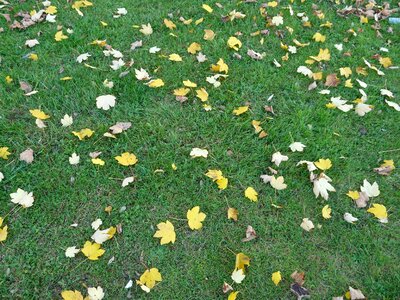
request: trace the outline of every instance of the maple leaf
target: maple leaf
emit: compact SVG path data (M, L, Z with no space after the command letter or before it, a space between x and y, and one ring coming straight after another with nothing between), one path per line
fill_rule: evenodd
M197 89L196 92L196 97L197 97L202 101L204 102L208 100L208 96L209 96L208 92L203 88L199 89Z
M32 116L36 118L36 119L45 120L51 117L39 109L32 109L34 110L29 110Z
M147 36L147 35L151 35L153 32L153 31L152 27L150 23L149 22L146 26L146 24L142 24L141 27L141 29L139 31L143 34Z
M324 175L319 178L313 180L313 191L316 197L316 199L319 195L326 200L330 197L329 196L328 191L334 192L336 191L334 187L329 183L331 180L330 178L322 173L321 175Z
M27 208L32 206L34 201L34 197L32 192L29 193L19 188L18 188L16 192L10 194L11 199L11 203L12 202L16 204L20 204L22 207Z
M325 86L331 87L335 87L339 85L340 81L340 80L335 73L334 74L330 74L326 76L326 79Z
M314 162L315 166L319 168L321 170L325 171L331 168L332 166L331 160L329 159L322 159L322 158L320 159L316 162Z
M80 158L76 153L72 153L71 157L69 157L69 162L71 165L75 165L79 164Z
M171 30L176 29L176 25L171 21L167 19L163 19L165 20L163 21L165 25L165 26Z
M250 187L246 188L246 189L244 193L246 198L250 199L251 201L256 202L258 199L258 194L253 187Z
M250 266L250 258L246 255L243 253L238 253L237 255L236 253L235 268L235 269L239 269L243 270L243 273L245 270L245 266Z
M273 153L271 161L272 162L276 164L276 166L278 166L282 163L280 162L286 161L290 158L287 157L289 156L283 155L279 152L274 152L276 153Z
M201 45L198 43L194 42L187 48L187 52L191 54L195 54L201 50Z
M231 220L237 221L238 219L238 214L239 214L237 209L229 207L227 211L227 215L228 219L233 219Z
M2 229L1 227L3 224L3 219L4 218L0 217L0 242L2 242L6 240L7 239L8 231L8 227L6 224Z
M322 209L322 215L324 219L327 219L331 218L331 207L330 209L329 205L325 205Z
M244 273L243 269L235 269L232 273L231 278L235 283L239 284L245 279L246 275Z
M350 190L346 195L352 199L355 200L357 200L360 196L358 191L352 191Z
M375 203L371 205L374 207L371 207L366 211L372 214L377 218L378 218L381 223L387 223L388 221L388 217L387 210L385 206L381 204L379 204Z
M27 149L21 153L20 154L20 161L24 161L29 164L33 162L34 158L34 154L32 149L29 148Z
M303 151L306 146L300 142L293 142L293 143L289 145L289 149L290 148L292 152L303 152Z
M162 280L162 276L158 269L156 268L150 268L152 269L148 269L141 275L140 279L136 281L137 284L142 286L143 285L150 289L154 288L156 282L161 282Z
M214 39L215 35L214 31L210 29L204 29L204 34L203 39L206 40L210 41Z
M91 239L95 241L97 244L101 244L108 240L112 239L116 232L116 228L115 227L111 227L103 230L99 230L97 229L95 233L91 236Z
M9 155L12 154L7 150L10 148L6 147L0 147L0 158L5 159L3 160L7 160Z
M223 178L222 173L222 171L214 169L209 169L207 173L205 175L210 178L214 181L218 180Z
M135 155L131 153L127 152L125 152L120 155L121 156L116 156L115 158L118 162L120 164L124 166L128 166L135 165L138 161Z
M201 223L205 220L206 216L207 215L202 212L200 212L200 207L198 206L196 206L191 209L187 211L187 215L188 223L189 226L192 230L196 230L202 228L203 224Z
M65 114L63 118L60 121L63 127L68 127L72 125L73 123L73 118L67 114Z
M231 48L237 51L242 47L242 44L240 40L235 37L231 36L231 38L230 36L227 42L227 45Z
M65 252L65 256L69 258L72 258L76 256L76 254L80 252L80 249L77 249L76 246L71 246L73 247L68 247Z
M157 225L158 230L156 232L153 236L153 237L160 238L160 244L162 245L170 243L175 243L176 237L173 224L167 220L166 222L162 222Z
M87 136L88 138L91 137L93 135L94 131L92 131L92 130L88 128L83 128L85 129L82 129L78 132L73 131L72 134L78 137L79 139L80 140L84 140Z
M62 41L63 40L68 39L68 36L64 35L61 29L60 31L59 31L55 34L54 39L58 42Z
M89 287L87 291L88 291L89 300L101 300L103 299L105 295L103 290L102 287L98 286L97 288L95 287Z
M357 221L358 221L358 218L356 218L353 216L352 215L352 214L346 212L343 217L344 217L344 220L349 223L352 224Z
M387 68L391 66L392 66L392 62L390 58L388 57L380 57L379 59L379 63L385 68Z
M252 240L256 238L257 236L257 235L254 229L251 225L248 225L246 231L246 237L242 239L242 242L247 242Z
M84 255L90 260L98 260L100 256L101 256L105 253L105 249L101 249L101 245L96 243L93 243L89 241L86 241L83 248L81 250Z
M150 75L148 73L145 69L141 68L140 70L136 69L135 70L135 77L139 80L148 80L150 79Z
M164 83L162 79L156 79L149 81L147 84L148 86L152 88L156 88L164 86Z
M362 187L361 185L361 191L365 193L369 197L377 197L380 193L379 187L377 183L375 181L372 185L365 179L364 178L363 185Z
M235 114L237 116L242 114L248 111L249 107L250 106L240 106L242 107L238 107L238 108L233 110L233 114Z
M311 56L309 57L319 62L322 61L329 61L330 59L330 54L329 49L320 49L319 52L320 53L316 56Z
M278 271L273 273L272 274L271 278L275 285L277 286L280 282L282 279L281 273L282 272Z
M61 297L65 300L84 300L83 296L82 296L81 292L80 292L76 290L72 291L73 290L66 290L61 292Z
M283 23L283 17L279 15L278 16L274 16L271 21L272 24L276 26L282 25Z
M218 186L219 189L222 190L226 189L228 185L228 179L224 177L217 179L216 182Z
M168 59L172 61L179 62L183 61L182 60L182 58L179 54L173 53L174 54L170 54Z
M175 89L173 94L176 96L178 96L182 97L186 95L190 92L190 89L188 88L178 88L180 89Z
M116 97L112 95L101 95L103 96L98 96L96 99L96 104L97 108L105 110L109 110L110 108L115 106L116 101Z
M208 150L199 148L193 148L190 153L190 155L192 158L196 158L201 157L207 158L208 154Z
M280 177L275 178L275 176L271 176L270 181L269 181L271 186L275 189L278 190L282 190L287 188L287 186L284 182L284 177L282 176L278 176Z
M303 218L302 223L301 222L300 227L304 229L304 230L309 232L311 230L314 228L314 225L312 221L307 218Z
M340 71L340 75L346 77L344 78L348 78L352 73L352 70L348 67L344 67L339 69Z

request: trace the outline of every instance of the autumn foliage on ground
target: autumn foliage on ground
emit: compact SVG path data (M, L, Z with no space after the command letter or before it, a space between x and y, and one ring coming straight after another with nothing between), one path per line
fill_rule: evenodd
M165 299L394 299L400 295L399 234L398 216L400 179L396 168L400 157L399 25L394 24L393 17L399 16L399 5L372 1L314 1L302 0L262 1L253 0L235 1L45 1L41 2L0 0L0 184L2 203L0 210L0 299L42 299L91 300L136 298Z

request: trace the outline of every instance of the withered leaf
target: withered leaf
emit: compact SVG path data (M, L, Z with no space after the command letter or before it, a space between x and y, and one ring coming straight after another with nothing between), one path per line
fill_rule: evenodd
M337 87L340 82L340 80L335 73L331 74L330 74L326 76L326 79L325 86L332 87Z
M242 239L242 242L247 242L252 240L256 238L257 236L255 231L252 226L248 225L247 229L246 230L246 237Z

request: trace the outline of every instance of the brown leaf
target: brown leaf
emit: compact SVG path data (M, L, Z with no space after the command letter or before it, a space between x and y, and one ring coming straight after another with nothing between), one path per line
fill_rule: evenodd
M303 272L297 272L297 270L293 272L290 276L295 282L296 283L300 285L301 287L304 284L305 280L305 273Z
M297 283L292 283L290 287L291 292L295 294L297 296L297 300L305 299L309 299L310 297L310 295L307 289L303 287Z
M359 198L356 200L355 201L358 208L362 208L366 207L369 200L369 198L367 194L363 192L360 192L359 194Z
M11 22L11 19L9 14L2 14L2 15L6 20L7 22Z
M228 293L228 292L233 290L232 286L225 282L224 283L222 289L222 290L224 294Z
M255 231L252 226L248 225L247 229L246 230L246 237L242 239L242 242L247 242L252 240L256 238L257 236Z
M34 154L32 149L29 148L27 149L21 153L20 154L20 161L24 161L29 164L33 162L34 158L33 154Z
M260 60L263 59L263 55L259 53L254 51L254 50L249 49L247 52L247 55L256 60Z
M19 82L20 86L21 91L22 90L26 93L28 93L32 91L32 87L29 83L22 81Z
M390 174L393 170L393 166L386 166L382 167L374 168L373 170L377 173L381 175L386 176L390 175Z
M121 133L126 130L130 128L132 124L130 123L132 122L117 122L117 123L109 128L112 134L117 134Z
M326 76L326 79L325 86L332 87L337 87L340 82L340 80L335 73L334 74L330 74Z

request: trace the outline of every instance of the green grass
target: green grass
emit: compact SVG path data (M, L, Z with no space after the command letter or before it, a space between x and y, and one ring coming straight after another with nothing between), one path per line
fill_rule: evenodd
M237 299L291 299L290 274L297 269L306 272L306 285L315 300L344 294L350 286L361 289L369 299L397 299L400 289L399 239L400 229L399 215L400 183L398 172L386 178L371 171L384 159L400 160L400 151L382 152L400 147L399 113L387 106L379 92L382 87L395 92L397 102L400 94L398 70L385 70L386 76L380 78L371 69L367 77L357 76L354 71L383 47L389 48L394 65L400 64L399 27L394 27L394 34L387 33L388 21L381 22L383 38L377 38L369 25L361 25L357 17L339 18L336 14L337 7L324 1L315 1L326 14L325 20L320 20L312 14L311 3L293 3L295 13L306 12L314 27L302 28L300 20L279 7L267 9L271 17L283 11L285 25L295 29L292 36L285 30L284 43L291 44L294 37L311 45L301 49L278 69L271 63L285 54L272 28L263 45L249 33L265 28L265 21L260 17L257 4L238 4L233 1L219 1L225 6L208 15L201 7L202 1L99 0L80 17L65 1L52 1L58 8L57 23L75 30L68 40L58 43L53 40L57 24L42 23L22 31L10 31L4 19L0 23L6 32L0 34L0 146L8 146L12 152L9 160L0 160L0 170L6 177L0 184L0 217L15 207L8 196L18 188L35 192L34 206L11 214L4 220L9 227L9 237L0 247L0 299L58 299L62 290L77 289L86 294L86 286L103 286L107 299L124 299L128 292L123 288L129 279L137 279L147 266L159 268L164 280L147 296L137 285L130 290L134 299L224 299L221 288L224 281L230 282L236 253L243 252L252 259L244 283L234 286L240 293ZM326 108L327 99L338 94L351 101L359 96L357 88L347 89L342 84L328 96L317 94L318 90L306 91L310 81L295 71L311 55L317 55L320 47L331 49L331 60L323 64L324 75L338 71L339 67L351 66L353 83L357 77L368 83L367 93L374 110L363 117ZM75 245L81 248L93 233L90 223L100 217L106 227L122 223L123 233L103 245L106 251L99 261L88 261L80 253L74 260L64 257L65 248ZM375 201L389 208L389 224L381 224L363 209L358 209L345 194L350 189L358 189L364 178L379 183L381 194ZM328 202L314 198L306 169L295 165L301 159L314 161L320 158L330 158L334 165L328 172L337 191L331 194ZM192 94L186 104L177 102L171 92L187 78L207 88L213 110L206 113ZM277 193L258 179L271 164L271 156L276 150L289 155L290 159L278 168L288 184L288 189ZM126 77L118 78L120 72L109 69L111 58L104 57L101 48L88 44L95 39L107 39L107 43L124 53L125 62L132 57L135 63ZM222 57L230 67L229 76L218 89L212 88L204 79L211 74L208 67ZM161 246L153 236L156 224L169 219L176 226L177 240L174 245ZM120 180L132 174L131 169L117 164L113 157L125 151L134 152L140 161L133 169L138 181L122 189ZM166 81L163 88L151 89L135 79L132 68L159 69L157 76ZM186 211L196 204L207 214L202 231L191 231L185 222L171 218L186 218ZM220 169L229 179L229 187L222 192L204 174L208 169ZM117 121L130 121L134 126L115 140L101 137ZM242 60L235 59L225 41L238 31L242 32ZM95 108L95 97L108 93L117 96L117 105L108 112ZM33 108L40 108L51 115L45 130L38 129L29 113ZM200 43L209 60L201 65L185 50L194 40ZM147 52L152 45L162 48L161 54L179 53L185 60L180 64ZM235 9L248 15L245 19L222 24L220 16ZM80 142L70 131L87 127L95 131L94 138ZM262 121L269 137L259 140L251 125L253 119ZM28 81L40 93L25 98L17 81ZM19 154L29 147L35 151L35 160L31 165L18 161ZM173 12L177 38L171 36L161 21ZM209 159L191 159L189 153L193 147L208 148ZM91 164L88 153L101 150L106 166L98 167ZM299 226L304 216L323 227L307 233ZM247 186L253 186L259 193L259 202L252 203L242 195ZM93 70L75 62L77 56L87 51L92 55L88 63L100 69ZM259 238L247 243L241 242L248 224L254 226ZM41 8L40 1L12 5L14 12ZM131 25L151 23L155 32L146 38ZM292 138L307 145L304 153L288 153ZM227 203L239 210L239 221L234 223L226 218ZM232 116L232 109L251 102L251 111L238 117ZM267 53L262 61L251 60L246 54L248 48ZM59 121L65 113L74 114L73 127L63 128ZM194 20L205 17L202 24L185 26L178 19L180 15ZM320 210L327 202L333 209L332 219L325 221ZM277 287L271 282L271 272L280 271L285 280ZM328 36L324 44L315 43L310 39L317 30ZM216 38L211 43L202 39L204 28L216 31ZM346 223L342 216L346 211L361 219L354 225ZM114 20L111 13L119 7L126 7L128 15ZM79 166L70 166L67 158L74 152L82 157ZM344 57L333 46L341 41L352 56ZM37 38L41 43L31 51L24 46L25 40ZM273 105L276 115L269 119L263 109L263 105ZM130 53L130 43L143 39L143 47ZM40 59L35 62L21 58L33 50ZM344 43L349 28L362 31ZM111 91L101 84L107 78L116 84ZM317 28L326 20L333 22L333 29ZM11 85L4 84L7 74L15 80ZM103 210L108 204L114 208L110 216ZM61 82L63 76L73 76L73 81ZM271 202L284 206L279 210L271 206ZM110 23L108 27L101 27L100 20ZM107 261L114 256L116 261L108 266ZM177 172L171 169L172 162L178 166ZM164 169L165 173L153 173L157 169ZM69 227L76 221L78 228Z

